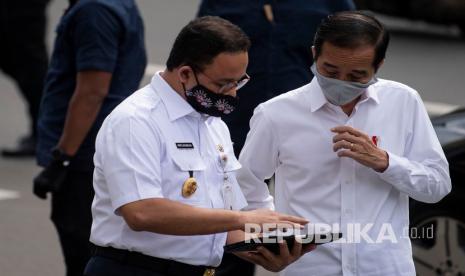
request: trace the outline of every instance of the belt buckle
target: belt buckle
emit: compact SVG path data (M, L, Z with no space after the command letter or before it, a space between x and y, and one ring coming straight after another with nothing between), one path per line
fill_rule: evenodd
M215 269L213 268L207 268L204 273L203 276L214 276L215 274Z

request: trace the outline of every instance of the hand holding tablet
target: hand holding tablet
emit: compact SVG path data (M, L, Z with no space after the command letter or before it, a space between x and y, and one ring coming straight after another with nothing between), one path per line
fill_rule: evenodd
M285 240L290 251L292 249L295 241L302 243L302 245L312 244L319 245L335 241L342 238L342 233L325 233L323 234L293 235L281 236L275 236L259 237L235 243L224 246L225 253L245 252L250 251L257 251L258 246L263 246L275 254L279 255L279 243Z

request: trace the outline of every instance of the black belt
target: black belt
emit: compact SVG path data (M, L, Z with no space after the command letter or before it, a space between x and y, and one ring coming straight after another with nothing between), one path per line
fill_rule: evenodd
M213 276L215 272L214 268L205 266L199 266L191 265L175 261L150 256L137 252L109 247L105 247L95 246L94 256L99 256L118 261L118 262L147 269L156 272L168 275L203 276Z

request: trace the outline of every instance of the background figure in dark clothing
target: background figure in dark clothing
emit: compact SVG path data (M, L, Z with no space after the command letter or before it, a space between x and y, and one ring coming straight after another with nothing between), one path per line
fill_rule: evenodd
M27 104L29 119L30 117L30 132L25 136L19 140L16 148L6 149L1 150L4 157L29 157L34 155L36 138L36 126L38 113L45 75L47 70L48 60L45 42L46 16L46 10L49 0L0 0L0 69L14 80Z
M234 146L235 154L238 156L244 144L249 128L249 122L253 114L254 109L260 104L280 94L290 91L310 82L313 77L310 68L313 62L311 51L312 41L317 27L323 18L335 12L355 9L354 3L350 0L333 0L329 1L311 0L259 0L255 1L245 0L230 1L224 0L203 0L197 16L214 15L224 18L241 27L250 38L252 43L249 53L249 65L247 71L251 78L247 85L238 91L239 103L237 111L224 119L229 128ZM225 254L221 265L217 271L217 275L254 275L254 265L231 254Z
M237 92L240 99L239 112L235 112L228 118L224 118L230 129L232 139L234 143L236 155L240 152L245 141L246 136L249 130L249 121L256 106L265 101L282 93L287 92L310 82L313 76L309 68L313 62L311 52L312 42L316 28L324 17L338 11L355 9L352 0L333 0L329 1L309 0L259 0L255 1L245 0L228 1L224 0L203 0L197 16L214 15L224 18L241 27L250 38L252 43L249 53L249 65L247 71L252 78L245 88Z
M59 22L50 65L46 78L38 122L38 137L37 156L38 164L45 168L34 180L34 194L40 198L45 199L48 192L52 192L52 213L51 218L58 232L66 264L67 275L82 275L86 264L91 255L89 239L92 220L91 213L91 205L94 193L92 186L94 145L97 133L104 119L116 106L137 89L144 74L147 61L144 42L143 22L134 0L74 0Z

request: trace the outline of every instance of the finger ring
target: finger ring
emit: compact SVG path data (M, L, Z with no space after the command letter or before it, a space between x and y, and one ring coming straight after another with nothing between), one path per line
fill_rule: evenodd
M352 142L350 145L351 150L352 148L353 150L354 145Z

